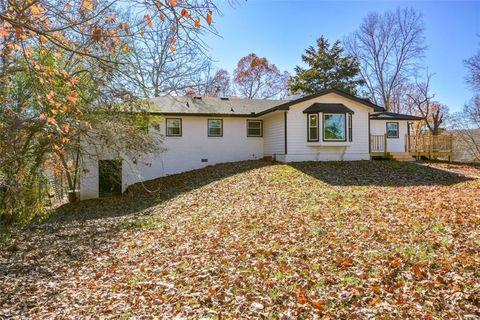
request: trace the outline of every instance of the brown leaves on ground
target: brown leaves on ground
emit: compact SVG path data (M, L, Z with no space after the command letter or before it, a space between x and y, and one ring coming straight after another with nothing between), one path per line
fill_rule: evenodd
M160 317L167 318L324 318L383 318L420 318L477 319L480 315L480 182L479 167L431 162L423 165L388 162L353 162L278 164L259 161L250 161L220 165L165 178L134 187L123 197L90 201L62 207L46 222L18 231L0 249L0 317L11 318L120 318Z

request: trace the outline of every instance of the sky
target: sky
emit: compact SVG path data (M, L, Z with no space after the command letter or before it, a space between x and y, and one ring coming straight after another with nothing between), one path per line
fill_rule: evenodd
M431 81L432 91L436 94L435 99L449 107L451 111L459 111L474 94L465 83L466 70L463 61L476 53L480 48L480 1L319 1L255 0L244 1L239 0L234 3L223 1L219 3L222 16L214 16L215 27L220 36L208 35L205 40L210 49L210 53L217 67L233 72L239 59L252 52L267 59L282 71L286 70L292 74L295 66L301 64L301 55L308 46L314 45L317 38L323 35L330 41L342 40L357 29L366 15L372 11L383 12L408 5L421 11L425 25L425 36L428 47L423 65L434 75Z

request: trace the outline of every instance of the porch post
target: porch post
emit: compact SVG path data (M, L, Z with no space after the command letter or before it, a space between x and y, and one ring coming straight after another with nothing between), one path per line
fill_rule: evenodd
M387 155L387 134L384 134L384 156L386 159Z

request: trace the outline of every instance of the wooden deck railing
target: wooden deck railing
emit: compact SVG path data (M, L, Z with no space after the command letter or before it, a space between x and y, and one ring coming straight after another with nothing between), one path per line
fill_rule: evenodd
M370 141L371 151L373 153L387 153L387 135L385 134L383 135L370 135L371 143Z
M453 157L453 135L419 135L413 136L405 135L405 143L404 152L408 153L419 158L423 156L428 158L449 156L449 158ZM370 135L370 153L379 156L387 156L389 151L388 148L388 143L387 134L381 135Z
M418 153L446 153L453 152L453 135L424 135L410 136L406 135L405 140L405 149L407 152Z

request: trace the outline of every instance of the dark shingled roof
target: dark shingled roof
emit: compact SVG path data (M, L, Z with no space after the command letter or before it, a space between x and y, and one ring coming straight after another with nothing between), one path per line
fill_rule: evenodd
M248 117L249 116L255 116L255 114L268 109L285 102L286 100L249 99L226 98L210 97L196 97L184 96L180 97L172 96L155 97L149 101L152 101L149 112L154 113L170 115L195 115L199 116L203 115L236 116Z
M344 105L339 103L314 103L303 111L303 113L315 113L319 112L330 113L349 113L353 114L354 112L350 109Z
M373 120L424 120L424 118L405 114L402 114L390 112L376 112L378 113L374 113L370 114L370 119Z
M381 112L385 109L374 104L367 99L358 98L342 91L334 89L325 89L315 94L292 100L247 99L231 98L205 97L199 97L181 96L183 97L169 96L157 97L150 100L150 107L149 112L155 114L183 116L217 116L258 117L279 110L289 110L290 106L318 97L331 93L334 93L372 108L374 112ZM354 112L347 108L350 113Z

